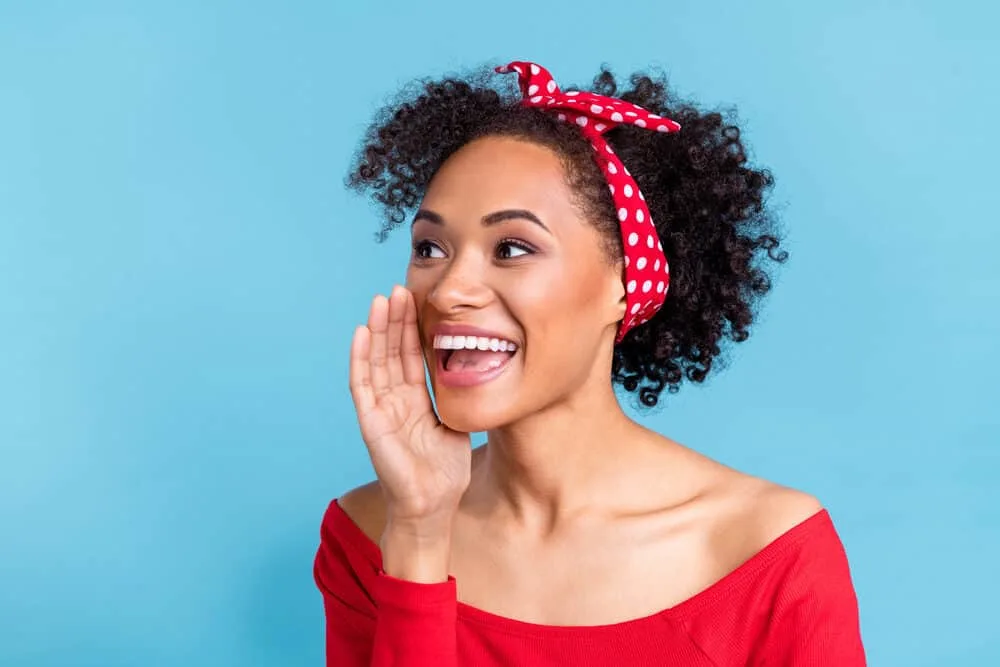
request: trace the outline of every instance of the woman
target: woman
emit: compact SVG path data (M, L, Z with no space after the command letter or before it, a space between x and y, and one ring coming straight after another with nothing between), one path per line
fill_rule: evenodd
M451 79L426 85L417 97L390 109L371 130L350 181L386 206L385 233L412 212L413 252L404 287L373 301L367 325L357 328L351 351L350 384L361 430L378 479L331 502L323 522L314 575L325 602L329 666L482 665L780 665L864 665L855 596L843 547L825 509L811 496L739 473L633 422L618 406L614 384L654 406L662 391L703 380L720 353L722 339L746 340L756 300L771 287L765 264L785 260L763 201L772 177L749 166L737 127L670 98L662 81L639 75L619 98L613 75L602 71L591 92L560 89L544 67L515 61L486 84ZM470 432L488 432L487 444L472 449ZM516 77L521 94L507 94L502 85ZM425 384L425 360L435 404Z

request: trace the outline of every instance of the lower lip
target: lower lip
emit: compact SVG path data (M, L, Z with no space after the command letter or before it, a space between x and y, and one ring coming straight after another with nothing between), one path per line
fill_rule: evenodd
M516 352L508 357L501 365L496 368L481 372L468 370L461 370L457 371L447 370L444 366L444 355L441 351L435 350L436 364L436 380L441 386L450 387L474 387L492 381L504 373L518 353Z

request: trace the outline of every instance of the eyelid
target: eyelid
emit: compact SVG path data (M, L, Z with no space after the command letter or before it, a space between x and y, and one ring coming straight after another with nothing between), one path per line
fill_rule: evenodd
M538 249L532 244L520 239L514 238L504 238L497 242L496 246L498 249L503 246L507 245L515 247L529 255L533 255L538 253ZM508 258L511 259L518 259L516 258Z
M447 254L442 244L436 240L428 239L414 239L411 243L412 256L414 260L422 261L437 259L433 257L423 257L418 254L422 248L429 245L441 252L443 254Z
M444 244L437 240L426 238L419 238L411 240L411 250L413 259L417 261L425 261L441 258L429 257L424 257L419 254L423 249L429 246L435 249L443 254L447 254ZM533 244L519 238L505 237L496 242L494 246L494 254L503 246L510 246L516 248L521 251L526 255L534 255L539 252L538 248ZM518 259L519 257L499 258L504 261Z

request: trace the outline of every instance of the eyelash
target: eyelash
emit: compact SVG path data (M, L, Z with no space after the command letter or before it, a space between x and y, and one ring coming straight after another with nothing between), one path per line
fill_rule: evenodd
M505 246L510 246L518 249L522 251L527 255L534 255L537 251L533 246L521 240L510 238L506 238L499 241L496 246L497 250ZM436 247L441 248L436 243L426 240L423 240L413 243L413 250L415 258L419 260L427 260L436 258L425 257L420 255L420 252L430 247ZM517 259L516 256L511 258L499 258L502 259Z

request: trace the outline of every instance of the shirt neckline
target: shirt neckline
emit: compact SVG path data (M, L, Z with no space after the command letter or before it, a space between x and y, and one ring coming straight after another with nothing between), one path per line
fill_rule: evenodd
M790 549L798 545L815 530L832 523L828 510L822 508L782 533L738 566L699 592L672 606L647 615L608 624L592 625L552 625L540 624L504 616L458 601L457 605L458 617L474 623L521 634L543 635L562 634L592 634L596 632L619 631L650 623L668 620L673 621L689 616L723 598L734 589L769 565ZM381 549L334 500L331 504L331 515L335 523L341 527L345 535L380 572L382 565Z

